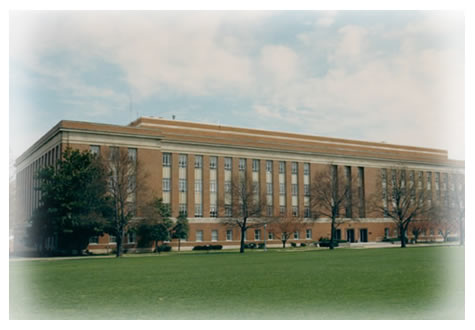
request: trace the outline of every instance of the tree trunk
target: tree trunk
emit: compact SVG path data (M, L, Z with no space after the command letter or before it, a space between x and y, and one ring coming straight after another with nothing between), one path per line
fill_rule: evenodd
M332 218L331 225L331 234L329 246L329 249L332 250L334 249L334 244L335 228L335 220L336 219Z
M116 257L121 257L122 251L121 252L122 248L122 239L120 233L116 238Z
M285 250L286 241L287 240L283 240L282 243L283 243L283 247Z
M178 252L180 252L180 248L181 240L182 239L178 238Z
M405 231L404 226L402 223L400 226L400 234L401 244L401 248L405 248L406 246L405 235Z
M244 240L245 230L246 232L245 227L241 227L241 232L240 249L240 253L244 253Z
M160 254L160 251L158 247L158 240L156 240L155 243L155 252L159 252L157 253Z
M464 224L462 220L459 220L459 242L460 246L464 246L465 236L464 228Z

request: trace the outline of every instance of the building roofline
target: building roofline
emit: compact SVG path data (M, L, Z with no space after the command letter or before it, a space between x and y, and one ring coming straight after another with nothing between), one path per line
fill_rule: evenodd
M273 130L246 128L236 126L207 123L200 123L182 120L172 120L154 117L143 116L131 122L128 126L133 127L143 127L139 124L152 123L182 127L199 128L220 131L225 131L241 133L260 134L266 135L270 137L279 137L284 138L288 137L293 138L297 138L313 140L316 142L324 142L348 144L354 144L364 146L368 146L384 148L403 149L417 151L421 151L434 153L438 153L442 155L448 155L448 151L444 149L411 146L377 142L339 138L325 137L316 135L287 132L281 132Z

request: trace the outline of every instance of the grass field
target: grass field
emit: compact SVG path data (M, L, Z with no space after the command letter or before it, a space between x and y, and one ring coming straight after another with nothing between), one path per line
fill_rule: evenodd
M249 251L243 255L231 252L164 254L157 256L127 256L120 259L110 258L98 258L44 261L10 261L10 318L17 319L270 319L464 319L464 249L459 247L419 247L402 249L347 249L302 251L290 250Z

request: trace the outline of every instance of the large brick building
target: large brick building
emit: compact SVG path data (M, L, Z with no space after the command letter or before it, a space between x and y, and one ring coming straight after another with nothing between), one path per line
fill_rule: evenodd
M42 166L54 164L64 150L68 147L104 154L111 147L126 148L138 159L147 173L150 190L145 198L161 197L165 203L169 203L173 218L185 211L190 222L189 238L181 243L182 248L190 248L195 245L220 244L226 247L238 247L240 238L240 230L222 224L221 218L226 217L230 211L227 205L219 205L228 189L232 175L238 171L246 171L259 186L259 190L267 196L267 215L279 216L283 214L309 217L309 186L314 175L330 164L343 167L358 178L360 207L359 219L346 222L338 228L337 237L351 241L380 241L385 237L397 236L392 220L366 210L369 196L374 193L379 178L385 169L402 167L417 174L416 178L430 182L430 186L434 191L448 189L450 181L457 175L464 176L464 161L449 160L447 151L443 150L358 141L270 131L142 117L125 126L69 121L61 121L17 159L17 197L19 208L15 233L17 250L24 246L21 240L27 220L39 203L39 194L34 188L37 183L34 178L35 171ZM330 235L329 219L319 219L310 223L290 239L296 242L311 242ZM265 237L268 245L280 244L270 229L254 228L245 235L248 242L263 242ZM106 235L92 239L88 249L98 251L112 249L115 243L113 237ZM136 238L131 233L125 240L128 249L136 247ZM438 232L432 230L424 234L430 239L437 239Z

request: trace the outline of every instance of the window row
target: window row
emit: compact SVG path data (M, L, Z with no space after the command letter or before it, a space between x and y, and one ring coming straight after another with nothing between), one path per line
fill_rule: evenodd
M162 160L162 165L165 167L171 167L171 153L163 153ZM179 167L183 168L187 167L187 154L179 154L178 163L179 161ZM195 155L194 168L203 168L203 155ZM209 156L209 169L217 169L217 156ZM224 157L224 170L232 170L232 157ZM260 169L260 159L252 159L252 171L257 173ZM239 158L238 163L238 169L243 172L246 168L246 163L247 159L243 158ZM273 172L273 160L266 160L266 172ZM298 162L291 162L291 174L298 174ZM285 161L279 161L279 173L285 173L286 163ZM304 163L304 175L310 175L310 163Z
M219 234L219 230L213 229L211 232L211 241L218 241L222 238L226 241L240 240L240 230L227 229L225 233L225 237L220 237ZM264 240L263 233L264 232L260 229L253 230L254 237L254 241L260 241ZM195 242L204 242L204 230L196 230L195 235ZM279 235L277 235L271 231L267 231L267 240L279 240ZM312 239L312 229L305 229L305 239L310 240ZM292 233L291 238L299 240L303 239L298 231ZM247 240L247 231L244 235L244 240ZM233 236L234 232L236 233L236 236Z

